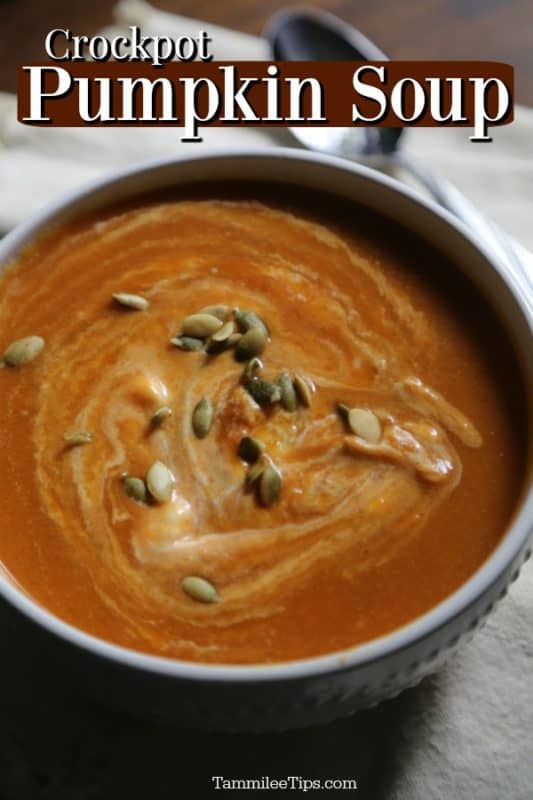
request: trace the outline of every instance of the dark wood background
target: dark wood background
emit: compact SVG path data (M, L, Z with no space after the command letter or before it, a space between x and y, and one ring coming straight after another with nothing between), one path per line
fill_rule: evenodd
M320 7L335 13L354 24L377 43L391 58L422 59L484 59L506 61L516 66L517 101L533 105L533 0L300 0L168 0L154 0L152 4L171 11L259 35L268 18L277 10L289 5L303 5ZM16 90L16 65L43 58L43 38L52 27L69 27L74 33L90 35L112 20L112 10L116 0L0 0L0 90Z

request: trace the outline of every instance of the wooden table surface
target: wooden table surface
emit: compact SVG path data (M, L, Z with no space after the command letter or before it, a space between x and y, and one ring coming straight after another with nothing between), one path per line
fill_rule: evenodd
M514 64L516 71L516 101L533 105L533 0L154 0L153 4L177 13L255 34L259 34L268 18L278 9L291 5L317 6L337 14L358 27L378 44L391 58L420 59L466 59L499 60ZM0 90L14 91L16 83L15 66L43 58L43 40L48 30L55 27L70 28L74 33L92 35L112 20L114 0L0 0Z

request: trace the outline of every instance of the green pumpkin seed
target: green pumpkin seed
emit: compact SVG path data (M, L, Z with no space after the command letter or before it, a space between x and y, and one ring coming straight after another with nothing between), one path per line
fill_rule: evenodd
M288 373L282 373L278 380L278 385L280 389L281 397L281 404L287 411L294 412L298 406L298 399L293 382Z
M302 376L298 374L294 378L294 387L301 403L307 407L311 406L312 398L312 389L309 381Z
M148 496L148 492L145 481L141 478L133 476L127 475L122 478L122 481L124 489L127 496L139 502L146 503Z
M209 399L205 397L203 397L194 408L192 416L192 428L197 438L202 439L206 437L210 431L212 426L214 415L213 407Z
M214 305L209 305L204 307L197 312L199 314L207 314L215 317L224 323L228 315L230 310L228 306L223 304L216 304Z
M224 342L232 336L235 332L235 323L231 320L222 325L222 327L212 335L211 339L212 341L221 343Z
M173 474L166 465L159 461L155 461L148 471L146 477L146 484L151 495L157 502L162 503L169 501L172 497L175 486L175 480Z
M217 354L225 351L234 346L241 338L241 333L235 333L235 324L232 320L222 326L222 328L210 337L205 346L205 351L210 354Z
M18 367L29 363L37 357L43 349L45 345L44 339L39 336L29 336L17 340L10 344L5 351L2 357L3 364L12 367Z
M64 434L64 441L68 447L74 447L90 443L93 441L93 435L89 432L82 431L69 433Z
M348 419L348 423L352 432L369 443L375 444L380 441L382 432L380 422L376 415L371 411L367 409L357 408L353 408L349 410Z
M268 507L277 502L280 496L282 483L281 478L281 474L277 468L270 462L265 467L261 475L258 486L258 493L260 501L264 506Z
M199 313L188 316L183 322L181 334L185 336L204 339L211 336L223 326L223 322L212 314Z
M249 464L256 462L260 455L266 448L265 444L260 440L249 436L245 436L241 440L238 447L238 456Z
M212 337L207 340L205 344L205 352L210 355L216 355L221 353L227 350L228 346L227 341L221 342L214 341Z
M245 383L244 388L257 403L262 406L276 403L280 401L281 396L280 387L276 384L260 378L253 378L253 379Z
M263 454L261 454L257 461L252 465L248 469L245 476L245 487L248 491L261 476L268 463L267 457Z
M261 328L265 333L267 338L269 334L268 327L259 315L252 311L241 310L236 307L233 312L238 326L241 332L245 333L254 328Z
M348 406L342 403L338 402L336 405L336 410L341 419L348 424L348 420L350 409Z
M139 295L129 293L119 292L112 295L113 299L120 305L131 310L147 310L149 307L149 301L145 298Z
M219 596L215 587L207 580L198 576L187 576L182 581L182 589L187 595L198 602L207 603L213 603L219 601Z
M167 418L169 418L172 414L172 409L168 406L162 406L155 411L152 415L150 419L150 427L157 428L161 426Z
M265 329L261 327L255 327L244 333L237 345L235 352L235 356L238 361L246 361L261 354L267 343L268 335Z
M247 363L243 372L242 379L243 383L245 384L255 378L260 370L263 368L263 363L258 357L254 357Z
M194 351L202 349L204 345L203 339L192 337L179 335L174 337L170 340L171 344L172 344L182 350L187 351Z

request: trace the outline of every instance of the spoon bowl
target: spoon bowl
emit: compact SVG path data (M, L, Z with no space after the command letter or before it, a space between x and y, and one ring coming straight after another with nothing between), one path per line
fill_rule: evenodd
M315 9L287 9L275 15L264 30L264 35L269 42L274 59L281 61L314 61L321 60L344 61L387 61L388 57L370 40L355 28L330 13ZM293 136L307 148L372 163L372 157L393 153L398 145L398 141L404 132L404 128L336 127L294 127L290 129Z

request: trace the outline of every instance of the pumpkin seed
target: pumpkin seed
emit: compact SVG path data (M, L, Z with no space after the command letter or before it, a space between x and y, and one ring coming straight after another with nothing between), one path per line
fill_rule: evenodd
M260 455L266 448L265 444L260 440L249 436L245 436L241 440L238 447L238 456L249 464L256 462Z
M147 310L149 307L149 301L145 298L139 295L129 293L119 292L112 295L113 299L120 305L126 308L134 310Z
M215 342L222 343L229 339L235 331L235 323L231 320L222 325L222 327L212 335L211 340Z
M237 345L235 352L235 356L238 361L246 361L262 353L267 343L268 335L263 327L254 327L244 333Z
M381 438L381 423L375 414L371 411L367 409L357 408L353 408L349 410L348 419L348 423L350 428L353 433L368 442L374 444L379 442Z
M166 419L172 415L172 409L168 406L162 406L155 411L152 415L150 419L150 426L153 428L157 428L161 426Z
M230 348L229 340L221 341L223 342L213 340L213 337L210 337L205 344L205 352L210 355L214 355L219 354L225 351Z
M93 435L89 432L82 431L69 433L64 434L64 440L67 446L73 447L90 443L93 441Z
M204 307L197 312L199 314L207 314L215 317L224 323L229 313L229 306L222 304L215 304L213 305L209 305Z
M186 336L204 339L210 336L220 329L223 325L222 321L211 314L199 313L188 316L184 321L183 320L181 334Z
M338 402L336 405L336 410L338 414L344 422L348 423L348 420L350 409L348 406L342 403Z
M203 397L194 408L192 416L192 428L197 438L202 439L206 437L210 431L212 426L214 414L213 406L208 398Z
M179 335L174 337L170 340L171 344L185 351L194 351L202 349L204 345L203 339L192 337Z
M39 336L29 336L17 340L10 344L5 351L2 357L2 362L6 365L12 367L16 367L24 365L34 360L40 353L44 347L45 343L44 339Z
M281 405L288 411L293 412L298 408L298 399L293 382L288 373L282 373L278 379L278 385L280 389L281 399Z
M241 332L245 333L254 328L261 328L265 333L268 338L269 332L268 327L259 315L252 311L241 310L237 308L235 308L233 313L238 326Z
M281 474L277 468L270 462L265 467L261 475L258 487L258 492L259 498L262 504L267 507L272 505L278 501L281 491Z
M166 465L159 461L155 461L148 471L146 477L146 484L151 496L158 502L163 503L171 499L175 486L175 480L173 475Z
M237 344L242 335L235 332L235 323L231 320L226 323L216 332L208 340L205 347L205 351L210 354L217 354L229 349Z
M293 383L298 397L302 404L308 407L311 406L313 390L308 380L299 374L298 374L294 376Z
M253 379L245 383L244 388L257 403L262 406L276 403L280 400L281 394L279 386L276 384L260 378L253 378Z
M252 465L248 469L245 476L245 487L248 491L261 476L268 463L267 457L263 454L261 454L257 461Z
M263 368L263 363L258 357L254 357L247 363L243 372L242 380L245 384L250 381L256 377L258 372Z
M242 334L238 332L234 332L226 341L226 344L228 348L234 347L240 340L242 338Z
M148 492L145 481L141 478L133 476L127 475L121 478L126 495L139 502L147 502Z
M182 589L187 595L198 602L207 603L213 603L219 601L219 596L214 586L207 580L198 576L187 576L182 581Z

